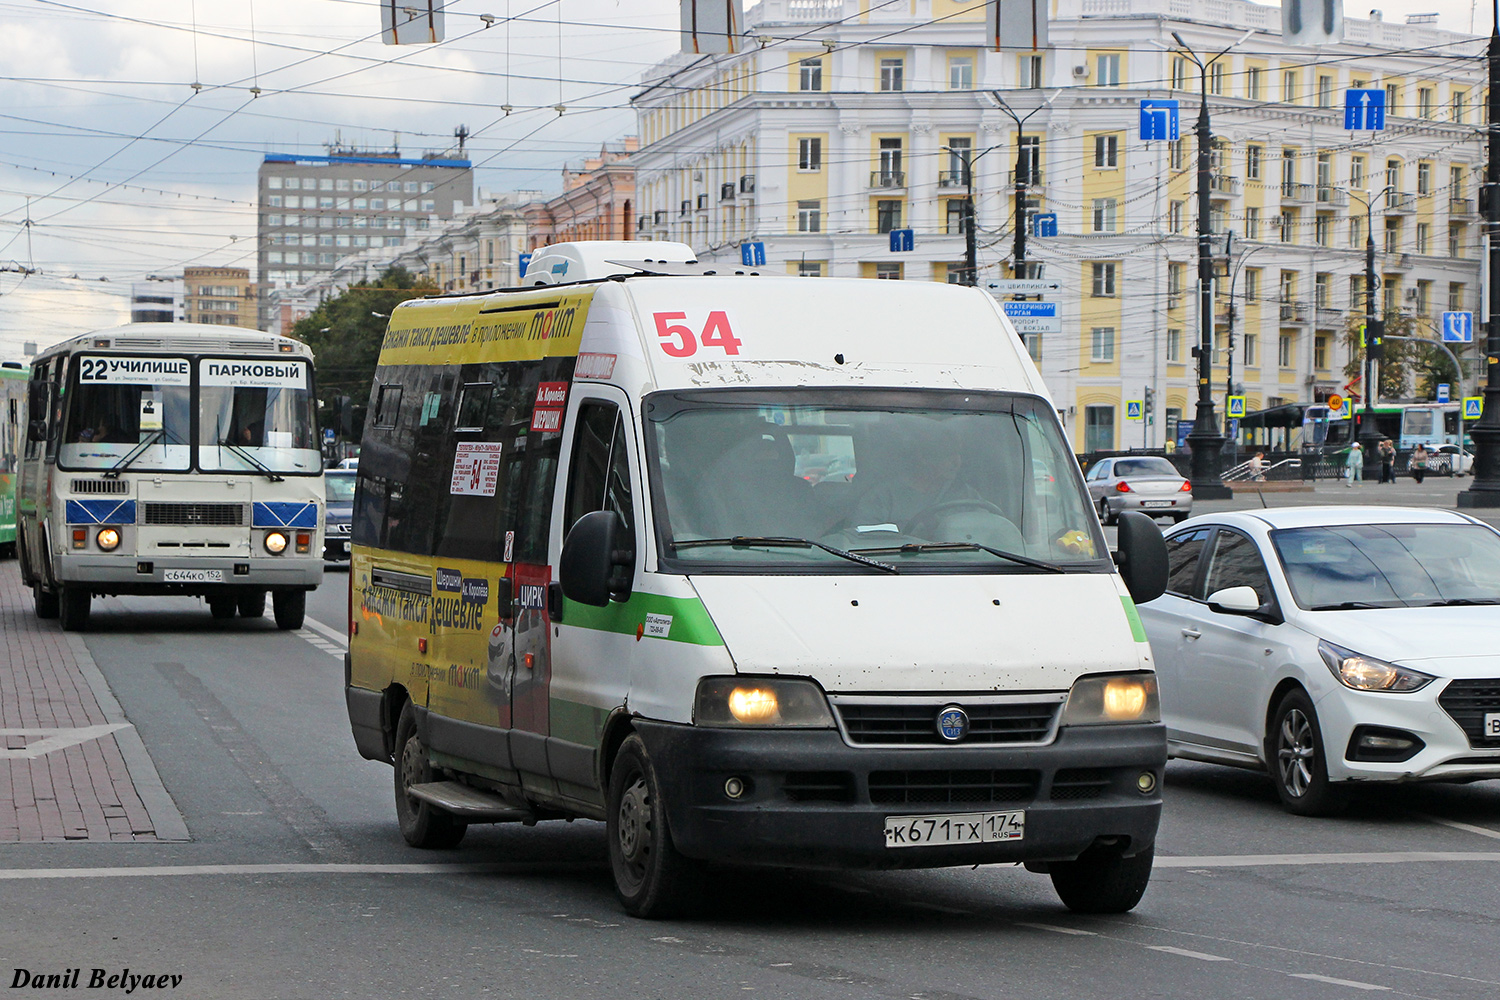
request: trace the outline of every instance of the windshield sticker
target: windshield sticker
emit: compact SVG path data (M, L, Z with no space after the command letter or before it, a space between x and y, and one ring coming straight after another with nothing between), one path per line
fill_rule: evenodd
M143 393L140 402L139 425L140 431L159 431L163 429L162 408L161 395L159 391L152 391L148 393Z
M449 494L494 497L496 493L503 446L499 443L461 442L457 443Z
M152 357L127 357L123 356L91 357L79 358L78 368L80 384L178 386L189 386L191 381L190 365L186 359Z
M611 378L618 356L614 354L590 353L579 353L575 369L575 378L607 380Z
M508 563L513 561L515 535L515 531L506 531L505 536L503 562Z
M200 363L200 383L205 386L215 386L241 388L291 389L298 390L307 388L307 365L302 362L275 362L207 360Z
M554 432L560 430L569 382L541 382L538 387L530 430L542 432Z
M644 636L664 639L669 638L673 616L654 613L648 613L645 619Z

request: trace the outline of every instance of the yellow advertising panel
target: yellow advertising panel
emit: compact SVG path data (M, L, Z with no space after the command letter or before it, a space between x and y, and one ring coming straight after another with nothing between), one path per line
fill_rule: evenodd
M380 365L452 365L532 360L577 354L581 333L595 289L589 287L560 293L555 288L490 297L414 300L394 310L382 345Z

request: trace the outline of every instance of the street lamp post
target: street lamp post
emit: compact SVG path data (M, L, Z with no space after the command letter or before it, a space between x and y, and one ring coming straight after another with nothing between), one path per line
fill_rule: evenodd
M945 145L940 147L956 157L961 162L966 188L964 219L964 226L966 242L964 284L977 287L977 215L974 198L973 182L974 166L981 157L994 150L1000 148L1002 144L997 144L974 154L971 149L958 149Z
M1019 116L1009 106L998 91L991 91L994 102L1014 121L1017 131L1014 196L1013 273L1016 278L1023 279L1030 277L1026 272L1026 217L1025 212L1026 190L1038 168L1039 148L1028 158L1027 147L1023 142L1024 125L1031 117L1050 106L1061 91L1059 90L1023 116Z
M1372 202L1377 198L1387 195L1395 189L1389 185L1373 195L1366 190L1363 200L1365 209L1367 235L1365 251L1365 322L1362 337L1364 350L1362 384L1364 406L1358 438L1363 452L1363 476L1367 479L1378 472L1380 467L1379 450L1380 434L1377 428L1373 409L1378 393L1377 379L1374 368L1380 353L1380 343L1383 338L1384 321L1379 316L1376 306L1376 293L1379 283L1375 268L1375 243L1373 235Z
M1238 277L1249 257L1266 248L1262 246L1253 248L1242 254L1230 277L1229 296L1227 315L1228 322L1226 359L1227 365L1225 408L1226 416L1229 411L1229 398L1235 394L1233 373L1234 367L1233 354L1235 347L1235 322L1237 315L1235 300L1235 291Z
M1195 128L1197 139L1197 175L1198 303L1200 335L1198 349L1198 395L1194 425L1186 438L1191 450L1190 476L1194 497L1200 499L1226 499L1232 497L1232 490L1224 484L1220 476L1221 452L1225 439L1219 428L1212 394L1211 367L1213 328L1212 301L1213 270L1210 190L1212 137L1207 99L1209 68L1230 50L1253 34L1253 29L1205 62L1175 31L1171 37L1200 71L1200 109Z
M1492 3L1494 18L1488 53L1489 88L1487 106L1488 152L1485 183L1485 215L1489 237L1488 260L1489 312L1486 325L1485 368L1487 373L1481 417L1471 432L1475 446L1472 482L1468 490L1458 494L1457 505L1461 508L1500 508L1500 0Z

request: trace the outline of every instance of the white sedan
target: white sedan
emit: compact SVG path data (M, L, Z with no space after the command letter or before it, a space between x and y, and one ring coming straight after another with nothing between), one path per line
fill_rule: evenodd
M1310 816L1338 811L1352 783L1500 779L1500 532L1455 511L1378 507L1308 507L1248 511L1196 517L1168 531L1169 581L1167 594L1139 608L1156 661L1161 705L1171 756L1268 771L1287 810Z

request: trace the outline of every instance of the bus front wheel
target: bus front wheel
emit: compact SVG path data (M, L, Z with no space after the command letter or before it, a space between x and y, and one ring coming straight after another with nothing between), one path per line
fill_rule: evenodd
M264 616L266 605L266 591L256 591L239 597L237 605L239 615L244 618L257 619Z
M85 587L64 586L58 601L58 616L64 632L81 632L87 630L91 608L91 593Z
M302 627L305 615L306 599L306 591L275 591L272 598L274 618L278 628L284 630L296 630Z
M35 612L39 619L56 619L59 614L59 598L57 592L48 590L40 583L37 583L32 586Z

